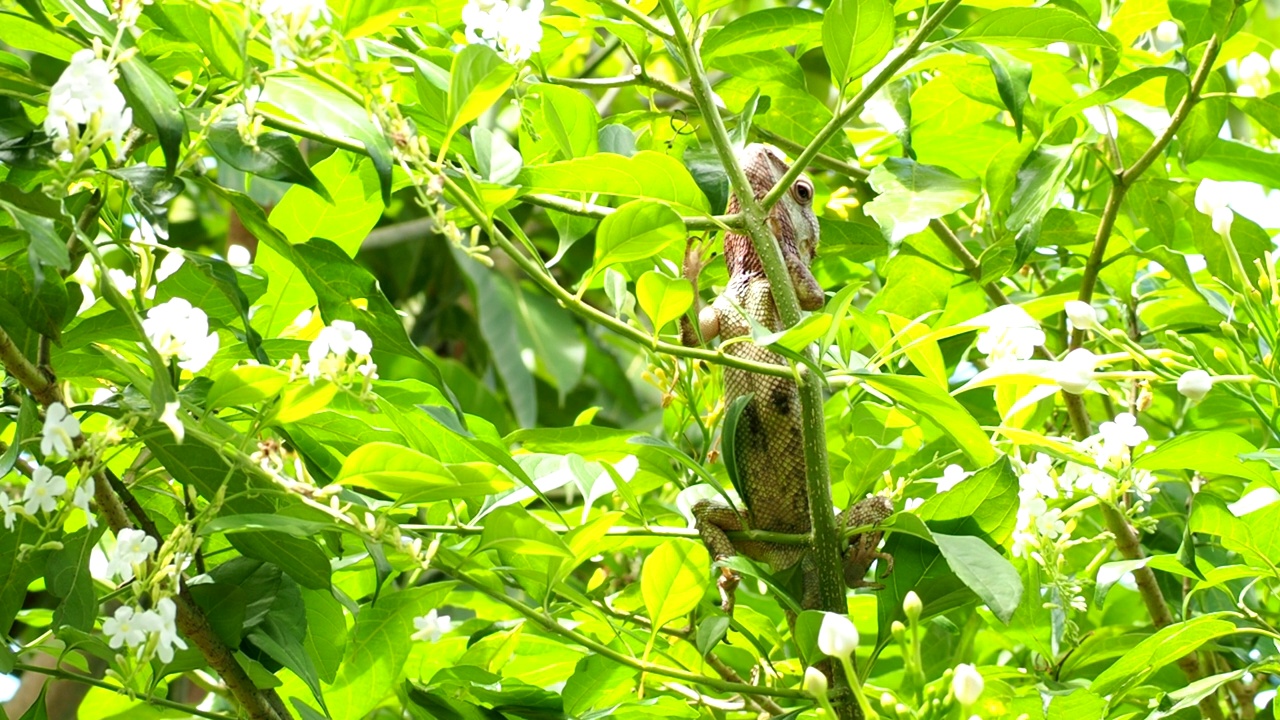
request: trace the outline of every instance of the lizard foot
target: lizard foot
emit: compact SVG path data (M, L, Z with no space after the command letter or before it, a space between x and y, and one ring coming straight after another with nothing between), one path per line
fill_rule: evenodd
M728 568L722 568L720 577L717 584L722 600L721 606L723 611L727 614L732 615L735 605L735 593L741 579L739 573Z

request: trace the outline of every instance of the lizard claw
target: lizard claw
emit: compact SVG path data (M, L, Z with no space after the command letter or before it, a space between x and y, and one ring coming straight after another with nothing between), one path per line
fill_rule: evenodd
M722 568L720 577L717 584L722 599L721 606L722 610L727 614L732 616L735 605L735 592L740 582L740 576L737 572L727 568Z

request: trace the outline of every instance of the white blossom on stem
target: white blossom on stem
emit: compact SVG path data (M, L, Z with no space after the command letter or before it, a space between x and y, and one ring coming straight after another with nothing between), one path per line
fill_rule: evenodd
M1177 380L1177 389L1179 393L1193 402L1199 402L1212 390L1214 382L1213 377L1204 370L1196 369L1185 373Z
M996 365L1007 361L1026 360L1031 358L1035 348L1045 342L1045 335L1037 323L1025 310L1015 305L1007 305L996 308L983 316L987 323L987 329L978 335L976 348L980 352L987 355L988 365Z
M97 526L97 519L90 506L90 501L93 499L96 488L96 483L94 477L91 476L83 478L75 490L72 499L72 505L84 512L86 519L86 527L93 528Z
M3 521L6 530L13 531L19 507L10 497L7 492L0 491L0 509L3 513Z
M174 298L149 309L143 323L143 328L152 344L164 359L177 358L179 367L194 373L203 369L220 347L218 335L209 331L208 318L204 311L193 307L186 299Z
M57 500L67 491L67 485L64 477L53 473L48 467L41 466L34 469L30 480L25 488L23 498L25 502L24 511L29 515L34 515L38 512L52 513L57 509Z
M1100 329L1100 325L1096 311L1091 304L1085 302L1072 300L1066 303L1064 308L1073 329L1090 330Z
M933 480L937 486L937 493L946 492L952 489L974 474L966 471L959 465L955 464L950 464L944 470L943 477Z
M856 628L847 616L835 613L825 612L819 629L817 641L819 650L828 656L835 657L849 658L857 649L859 642L859 635Z
M418 617L413 620L416 631L412 634L411 639L417 641L435 642L452 630L451 616L445 615L439 615L435 608L424 616Z
M186 650L188 646L178 633L176 626L176 605L171 598L163 598L157 602L154 612L154 631L158 638L157 653L160 660L165 663L172 662L175 648Z
M325 0L263 0L257 8L271 34L271 45L277 68L291 65L293 61L318 46L328 31L331 16Z
M1076 348L1067 354L1061 361L1057 362L1051 371L1051 378L1066 392L1078 395L1083 394L1093 381L1094 372L1098 361L1096 356L1086 348Z
M143 531L130 528L124 528L118 533L115 547L109 558L107 569L108 575L119 577L123 583L134 578L134 566L145 562L157 548L157 541Z
M66 161L71 161L79 154L87 157L108 141L119 143L132 124L132 114L115 83L115 72L107 62L98 58L93 50L85 49L77 52L71 57L71 62L50 90L49 109L43 125L45 132L52 138L54 150Z
M354 353L355 359L354 369L361 375L370 379L376 378L376 366L371 360L372 342L368 334L360 330L350 321L336 320L322 330L308 348L308 361L304 367L304 371L313 382L322 376L336 378L349 368L348 353Z
M47 457L51 456L70 457L75 447L74 439L82 433L78 419L68 411L67 407L62 402L54 402L48 407L42 432L41 445L41 452Z
M469 0L462 13L466 38L469 44L483 43L492 47L510 64L523 64L534 53L540 51L540 42L543 33L539 18L544 8L544 0L529 0L523 9L502 0Z
M146 643L149 623L145 613L137 613L133 607L125 605L116 609L113 616L103 621L103 633L107 636L109 648L118 649L123 645L133 648Z
M952 691L962 706L970 706L978 700L984 689L984 681L982 676L972 664L961 664L956 667L952 680Z

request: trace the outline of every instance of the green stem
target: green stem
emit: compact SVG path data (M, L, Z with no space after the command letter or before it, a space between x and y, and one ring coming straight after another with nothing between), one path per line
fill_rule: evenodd
M23 663L15 663L14 669L23 672L37 673L58 679L80 683L131 697L133 693L122 687L93 677L56 668L49 668ZM147 704L177 710L194 716L217 720L237 720L234 716L205 710L149 694L142 700Z
M696 539L700 537L696 529L678 527L650 526L646 527L632 526L614 526L605 531L605 536L650 537L674 537ZM790 545L808 545L811 541L810 535L753 530L727 532L730 539L763 542ZM485 529L481 526L416 524L400 524L403 529L427 533L438 533L465 536L481 535ZM574 528L547 524L548 529L558 534L570 533ZM874 528L855 528L850 534L867 531Z
M767 211L756 198L754 190L739 163L719 112L700 55L686 33L673 0L661 0L673 28L676 46L684 57L694 95L740 206L747 234L763 266L782 325L790 328L801 320L801 309L779 245L767 221ZM831 497L826 442L823 389L820 383L809 381L799 385L806 481L814 542L811 552L818 575L820 609L847 615L848 608L842 571L840 542ZM833 688L840 697L850 697L846 692L851 679L844 676L843 669L833 669ZM792 167L798 173L819 148L815 143L806 159L798 159ZM848 709L847 717L861 717L860 709L842 702L842 709Z

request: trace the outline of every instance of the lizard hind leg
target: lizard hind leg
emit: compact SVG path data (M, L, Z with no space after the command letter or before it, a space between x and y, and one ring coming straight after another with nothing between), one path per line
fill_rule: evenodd
M741 515L734 509L720 503L704 500L695 504L692 509L698 532L716 562L736 556L738 552L726 533L745 529L745 524ZM735 603L735 592L741 578L737 572L729 568L721 568L721 574L717 584L721 597L721 608L731 616Z

